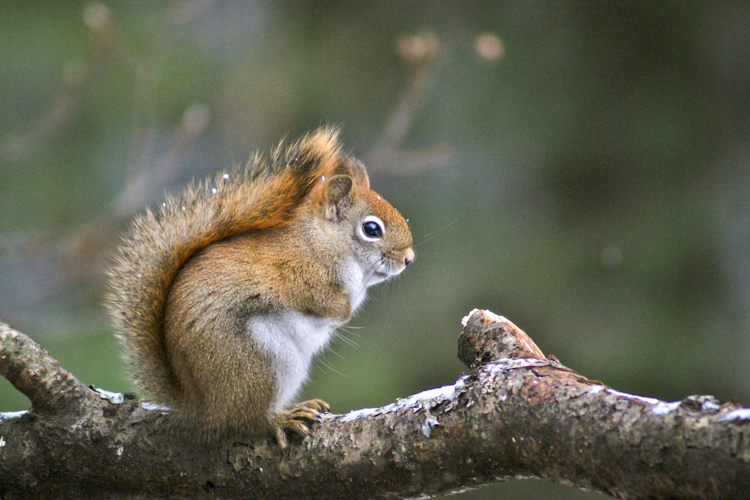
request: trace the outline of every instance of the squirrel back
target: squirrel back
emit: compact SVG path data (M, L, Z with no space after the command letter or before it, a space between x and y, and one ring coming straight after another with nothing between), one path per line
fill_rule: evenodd
M171 407L179 420L203 441L231 432L273 431L282 446L285 442L284 429L306 435L308 423L329 406L316 399L288 412L282 409L304 381L311 357L328 342L332 329L347 321L363 299L366 287L400 273L414 258L409 230L400 214L371 190L364 166L342 155L334 129L323 128L284 149L280 144L267 163L258 156L244 168L236 168L190 188L134 220L109 271L110 286L106 301L141 389L158 403ZM291 277L277 275L276 268L295 268Z

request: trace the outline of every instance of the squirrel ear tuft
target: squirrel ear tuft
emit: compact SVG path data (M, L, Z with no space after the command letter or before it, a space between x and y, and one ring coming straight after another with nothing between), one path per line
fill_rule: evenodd
M347 205L351 203L353 196L353 178L347 175L335 175L326 182L325 192L326 204L326 219L337 222L342 219L342 211Z

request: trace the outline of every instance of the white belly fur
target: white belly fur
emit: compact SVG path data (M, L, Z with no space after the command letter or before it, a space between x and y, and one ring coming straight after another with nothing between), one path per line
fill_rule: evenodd
M282 315L255 317L248 322L248 329L261 351L271 359L277 387L276 398L269 409L269 415L279 411L294 398L304 382L306 381L313 356L322 350L328 343L334 330L335 323L332 319L310 317L297 312L287 312Z
M247 323L248 330L257 343L260 350L270 358L277 386L276 398L269 407L269 416L279 411L294 398L307 378L313 356L323 350L329 342L336 327L340 325L342 321L331 318L311 317L295 311L287 311L282 314L251 318ZM376 282L371 282L372 273L367 277L360 263L352 258L342 273L343 288L349 298L352 314L365 300L368 287Z

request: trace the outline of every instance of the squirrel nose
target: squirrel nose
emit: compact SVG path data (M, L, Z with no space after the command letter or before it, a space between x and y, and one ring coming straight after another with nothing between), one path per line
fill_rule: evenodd
M407 266L412 263L415 259L416 257L416 253L411 247L406 249L404 257L404 265Z

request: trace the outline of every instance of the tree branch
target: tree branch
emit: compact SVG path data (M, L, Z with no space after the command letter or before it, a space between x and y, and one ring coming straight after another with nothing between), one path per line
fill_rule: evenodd
M93 392L72 375L53 358L50 353L31 340L28 336L14 330L5 323L0 322L0 374L10 381L15 388L28 397L35 412L40 413L65 411L70 407L87 403Z
M203 450L173 437L160 426L164 412L130 396L89 399L93 391L79 391L80 382L62 384L39 393L33 384L13 383L23 393L31 386L33 409L21 416L0 416L0 497L48 498L86 494L94 497L137 494L144 498L198 498L209 492L221 497L298 498L393 498L450 493L506 479L537 477L598 491L620 498L750 498L750 411L731 403L720 405L709 396L693 396L674 404L622 393L578 375L553 359L546 359L530 338L509 321L485 311L471 312L459 341L461 356L474 370L450 386L429 390L380 408L358 410L345 415L327 415L308 437L282 452L271 438L235 438ZM17 380L13 367L25 366L21 334L3 324L0 372ZM81 404L40 413L39 408L50 408L44 397L61 398L60 393L75 393ZM41 348L37 352L50 363L56 363ZM16 340L6 348L7 336Z

